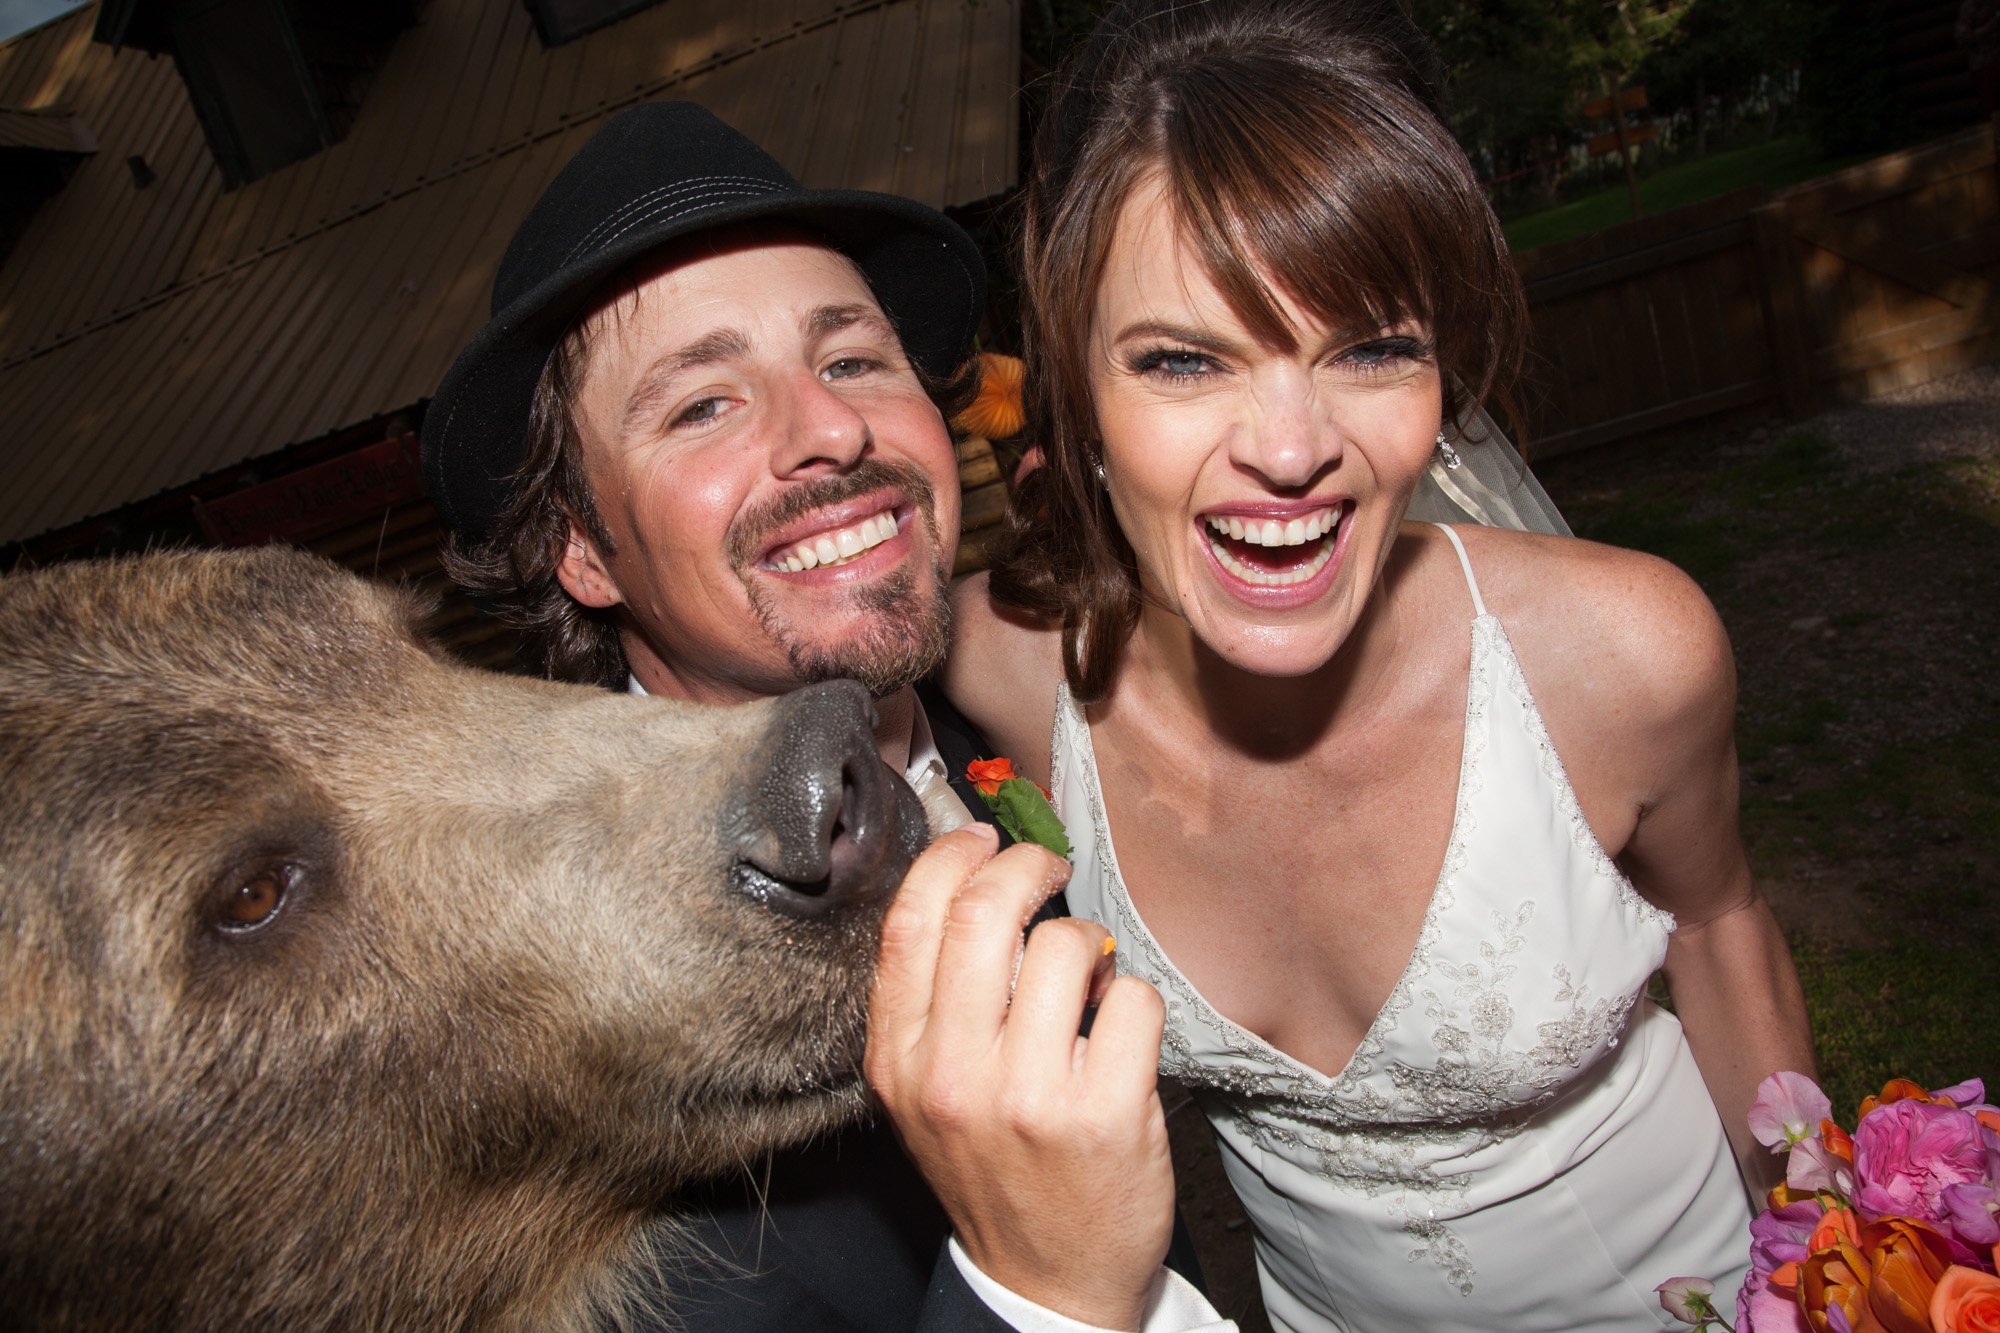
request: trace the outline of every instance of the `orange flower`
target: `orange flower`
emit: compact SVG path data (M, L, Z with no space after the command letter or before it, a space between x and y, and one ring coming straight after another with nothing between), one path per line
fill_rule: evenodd
M1928 1226L1907 1218L1887 1217L1861 1228L1861 1243L1873 1272L1867 1295L1869 1311L1885 1333L1931 1333L1929 1311L1938 1281L1951 1265L1950 1250L1942 1236Z
M2000 1278L1972 1268L1952 1265L1939 1280L1929 1306L1929 1318L1935 1333L2000 1333Z
M1830 1308L1839 1307L1849 1330L1859 1330L1868 1307L1868 1287L1872 1272L1866 1256L1854 1245L1843 1239L1834 1247L1812 1254L1800 1265L1798 1277L1798 1299L1812 1333L1829 1333L1834 1327L1827 1313Z
M2000 1133L2000 1111L1982 1109L1974 1112L1975 1117L1981 1124L1997 1133Z
M976 760L968 765L966 775L984 795L996 795L1002 782L1019 777L1008 758L997 758L990 760Z
M1808 1239L1807 1248L1809 1253L1835 1248L1842 1242L1857 1247L1861 1245L1860 1225L1854 1211L1846 1208L1830 1209L1822 1215Z
M1026 424L1022 398L1025 374L1023 362L1016 358L997 353L983 352L978 354L980 385L976 398L952 423L957 429L989 439L1003 439L1019 434Z
M1853 1161L1853 1139L1831 1119L1821 1121L1820 1136L1830 1152L1846 1161L1851 1165Z
M1957 1105L1948 1098L1932 1096L1926 1089L1910 1080L1897 1078L1885 1084L1880 1094L1869 1096L1861 1102L1857 1119L1864 1118L1871 1112L1881 1106L1904 1100L1914 1100L1927 1104L1950 1106Z
M1785 1183L1780 1183L1767 1192L1765 1202L1768 1209L1774 1212L1792 1204L1817 1198L1814 1191L1796 1189Z

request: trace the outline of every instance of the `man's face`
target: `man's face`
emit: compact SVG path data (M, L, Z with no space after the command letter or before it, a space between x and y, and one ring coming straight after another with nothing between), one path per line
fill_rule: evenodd
M949 435L861 274L845 257L790 232L764 230L702 240L677 254L639 288L595 317L576 413L590 484L615 552L596 552L577 532L561 569L565 587L589 606L623 605L630 617L624 639L633 670L649 690L718 703L775 694L821 679L853 676L879 695L894 691L936 665L948 629L946 587L960 516L955 456Z

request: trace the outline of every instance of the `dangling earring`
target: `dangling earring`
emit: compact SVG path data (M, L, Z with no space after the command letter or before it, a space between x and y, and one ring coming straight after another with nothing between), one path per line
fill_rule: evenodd
M1442 462L1448 470L1457 470L1462 464L1462 459L1453 446L1447 442L1444 432L1440 430L1437 435L1435 443Z
M1094 464L1095 476L1100 488L1108 490L1108 480L1104 464L1100 461Z

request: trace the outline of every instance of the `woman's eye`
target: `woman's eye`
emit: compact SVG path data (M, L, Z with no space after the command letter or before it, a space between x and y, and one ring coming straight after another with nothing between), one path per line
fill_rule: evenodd
M280 908L289 889L293 873L290 866L263 871L237 884L223 900L219 924L226 930L239 931L253 929L266 923Z
M1414 338L1394 337L1371 341L1348 348L1339 355L1339 361L1366 369L1381 369L1398 362L1425 359L1431 352L1427 345Z
M1141 374L1156 374L1172 380L1185 380L1211 373L1216 369L1212 357L1193 351L1164 349L1145 354L1134 368Z
M849 378L864 373L872 364L864 358L852 357L839 359L827 367L823 374L824 378L830 380Z

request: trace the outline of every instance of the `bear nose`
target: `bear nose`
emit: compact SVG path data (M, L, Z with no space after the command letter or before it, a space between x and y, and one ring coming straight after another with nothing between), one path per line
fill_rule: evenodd
M741 857L733 868L736 889L777 911L799 919L823 915L842 905L891 894L929 835L921 804L906 783L881 760L873 733L877 713L862 686L847 680L809 686L782 698L767 751L770 757L753 790Z

